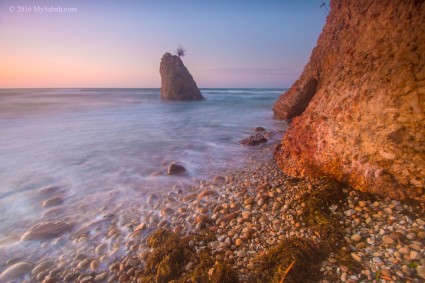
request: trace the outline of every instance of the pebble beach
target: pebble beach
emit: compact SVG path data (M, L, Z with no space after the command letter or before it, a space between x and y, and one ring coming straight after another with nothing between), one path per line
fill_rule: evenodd
M261 154L271 156L269 161L257 161L254 153L249 166L229 171L210 180L200 180L198 185L186 188L175 186L175 190L163 195L151 194L146 199L152 210L146 215L132 215L130 210L126 215L104 215L89 227L59 227L73 230L70 234L50 240L41 241L38 249L56 246L62 254L56 258L49 256L34 262L11 258L6 263L0 278L6 282L112 282L145 282L141 276L152 250L147 244L148 237L158 229L171 230L186 243L186 248L194 254L207 253L214 262L225 262L237 275L239 282L257 282L258 257L265 254L272 248L288 239L299 238L304 239L320 250L323 245L325 234L305 217L310 194L326 185L327 180L306 180L290 178L282 174L272 158L274 144L264 144ZM425 258L424 254L425 228L422 211L413 204L406 204L390 199L381 199L343 187L340 194L341 198L325 209L338 223L337 239L316 266L318 276L316 282L425 282ZM197 268L198 261L184 261L176 278L184 278ZM72 248L60 249L64 237L70 237ZM208 270L208 276L214 276L213 267Z

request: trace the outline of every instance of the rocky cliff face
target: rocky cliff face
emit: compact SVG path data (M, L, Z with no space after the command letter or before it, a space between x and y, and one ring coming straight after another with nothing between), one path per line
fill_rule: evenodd
M204 99L192 76L184 65L182 61L178 56L174 56L169 53L165 53L162 58L160 64L161 86L161 99L166 100L200 100Z
M399 199L412 198L425 203L424 183L425 175L425 1L403 0L334 0L325 26L312 53L310 60L300 77L286 94L282 95L274 106L275 117L281 119L293 119L275 155L280 167L288 174L298 176L331 176L358 189Z

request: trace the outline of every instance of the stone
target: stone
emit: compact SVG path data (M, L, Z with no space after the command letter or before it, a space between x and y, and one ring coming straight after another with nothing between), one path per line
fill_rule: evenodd
M414 233L408 233L406 236L407 239L412 240L416 239L416 234Z
M310 59L299 78L288 91L282 94L272 108L276 119L291 119L280 145L274 151L275 158L283 172L293 177L319 177L328 176L359 190L399 200L410 198L425 204L425 165L423 159L425 128L417 125L425 125L425 119L423 103L425 77L425 70L420 62L421 54L425 54L425 46L423 4L412 4L411 10L406 11L406 1L396 0L385 6L368 0L350 1L336 0L331 2L331 8L324 27L311 54ZM394 42L394 38L398 38L398 43L393 45L387 43ZM398 15L396 22L392 15ZM387 217L395 213L382 215ZM408 36L402 31L409 31Z
M382 238L383 243L387 245L390 245L394 243L394 241L390 236L386 235L385 234Z
M248 254L244 251L239 251L238 253L237 251L237 256L241 258L248 256L246 255Z
M205 215L199 214L201 215L197 215L196 218L196 222L199 223L203 223L207 222L208 219L206 215Z
M355 261L360 262L362 261L360 256L355 253L351 253L351 256Z
M186 264L185 268L184 268L186 272L188 272L192 270L194 266L194 263L192 262L188 262L190 263Z
M65 283L66 282L70 282L75 280L78 276L78 273L71 273L67 274L64 278Z
M54 197L56 198L51 198L47 200L44 201L42 206L44 207L42 208L45 208L59 205L63 203L63 202L62 198L58 197Z
M39 195L44 196L50 196L55 193L59 191L60 189L60 187L56 186L47 186L40 188L38 191Z
M231 212L233 213L229 213L221 217L220 220L224 222L229 222L237 217L239 215L235 212Z
M181 165L175 163L171 163L173 164L170 164L167 170L167 174L170 175L178 175L182 174L186 172L186 168Z
M419 278L425 279L425 266L418 266L416 270L417 274Z
M358 234L355 234L351 236L351 239L356 242L360 241L362 237Z
M107 272L102 272L104 273L101 273L95 276L97 277L94 278L94 282L101 282L105 280L107 276Z
M64 233L71 230L73 226L67 223L61 222L57 221L59 222L44 222L37 224L32 227L26 232L25 232L21 238L22 241L36 240L40 240L58 237L59 236Z
M402 248L398 249L398 252L401 254L406 255L410 254L410 250L409 247L400 247Z
M409 255L411 260L417 260L421 259L421 255L420 252L414 251L410 251L410 254Z
M90 265L90 268L94 271L96 271L99 267L99 261L95 259L95 260L92 261Z
M381 274L386 277L391 278L391 274L390 270L384 268L382 269L381 270Z
M87 258L82 260L78 263L77 267L80 269L84 269L83 270L87 268L89 266L90 262L91 261Z
M254 127L254 132L262 132L266 131L266 129L262 127L256 127L255 129Z
M248 137L239 141L240 144L246 146L256 146L264 143L268 141L268 139L262 134L256 134Z
M367 202L365 201L359 201L358 203L361 208L362 206L362 208L367 206Z
M198 100L202 100L204 99L192 76L179 57L175 55L171 55L170 53L165 53L162 58L160 64L161 86L161 99L167 101L177 101Z
M18 262L3 271L0 275L0 282L6 282L18 279L22 276L28 273L33 270L34 266L34 264L30 262Z
M35 266L31 272L31 274L36 276L40 273L44 271L53 265L53 262L49 261L44 261Z
M251 212L249 211L243 211L242 214L242 218L246 220L250 218L251 216Z

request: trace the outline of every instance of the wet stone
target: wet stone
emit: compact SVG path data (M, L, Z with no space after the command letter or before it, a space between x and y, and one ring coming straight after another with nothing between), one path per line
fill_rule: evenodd
M44 201L42 206L44 207L42 208L45 208L59 205L63 203L63 199L60 197L54 197L56 198L52 198Z
M34 266L34 264L30 262L18 262L9 267L0 274L0 282L6 282L14 280L18 280L17 279L33 270Z
M34 240L39 240L56 237L72 229L72 225L62 222L42 222L32 227L26 232L24 234L21 238L21 240L25 241Z

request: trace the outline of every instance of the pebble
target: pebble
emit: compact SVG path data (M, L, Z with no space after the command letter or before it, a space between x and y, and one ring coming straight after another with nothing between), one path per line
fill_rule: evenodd
M33 226L22 235L21 240L24 241L36 240L40 240L48 238L53 238L58 236L72 229L72 225L62 222L43 222Z
M30 262L19 262L14 264L5 270L0 274L0 282L6 282L18 279L22 276L28 273L33 270L34 266L34 264Z
M45 208L59 205L63 203L63 199L59 197L54 197L56 198L51 198L47 200L44 201L42 205L43 208Z
M242 218L246 220L250 218L251 216L251 212L249 211L243 211L242 214Z
M96 271L99 267L99 261L97 260L93 260L90 265L91 269L94 271Z
M51 272L58 281L116 282L123 280L128 282L137 278L151 251L145 247L146 235L161 223L174 230L177 226L182 236L201 231L206 227L216 238L212 241L204 239L200 241L194 238L187 242L191 251L198 253L211 249L211 258L220 261L224 260L239 271L241 282L248 282L250 272L256 269L252 258L270 247L290 237L304 237L316 244L321 240L320 235L314 234L303 218L303 213L307 206L295 197L304 190L313 190L317 185L305 186L302 180L296 184L287 185L288 180L283 178L272 181L267 178L270 173L280 177L280 170L267 168L267 174L262 175L248 169L235 176L228 176L218 181L197 181L199 187L181 189L182 193L176 194L177 188L165 197L158 193L149 195L148 202L155 211L140 215L121 215L119 222L117 217L111 215L108 224L79 230L72 235L75 244L79 245L71 255L64 256L59 264L65 269L59 272L57 268L51 267L42 268L40 263L34 269L40 283ZM331 255L323 264L324 282L334 282L336 273L343 282L372 282L378 270L392 278L394 282L402 282L411 277L418 280L421 268L425 261L421 256L423 252L423 244L420 239L425 239L425 230L419 219L411 220L402 213L404 205L385 199L374 202L359 200L362 196L356 192L345 189L349 195L346 202L331 206L332 212L344 226L343 234L347 239L347 246L352 259L362 264L362 270L358 271L350 266L342 265L337 255ZM196 267L193 261L183 265L182 272L188 273ZM119 262L114 259L122 255L127 256ZM87 246L93 239L97 245ZM109 271L103 271L104 266L109 266ZM85 239L86 243L80 243L81 238ZM410 268L412 262L418 265Z
M181 165L175 163L171 163L173 164L170 164L167 170L167 174L170 175L178 175L182 174L186 172L186 168Z
M186 272L188 272L192 270L194 266L194 263L192 262L188 262L190 263L186 264L185 268L184 268Z
M386 235L382 237L382 240L384 244L389 245L393 244L394 242L394 241L390 236Z
M416 270L417 274L419 278L425 279L425 266L418 266Z
M415 240L416 238L416 234L414 233L408 233L406 236L407 239L411 240Z
M407 255L411 252L410 251L409 247L402 247L398 249L398 252L403 255Z
M104 281L107 277L107 272L102 272L104 273L101 273L95 276L94 281L95 282L100 282Z
M411 260L417 260L421 259L421 254L419 252L415 251L410 251L410 252L409 256Z
M363 208L364 207L366 207L367 203L366 201L360 201L358 202L359 206Z
M362 261L361 257L355 253L351 253L351 256L355 261L360 262Z
M75 280L78 276L78 274L76 273L69 273L71 274L67 274L64 278L65 283L66 282L70 282Z
M87 268L89 266L90 262L91 261L87 258L79 262L77 266L78 268L83 270Z
M360 241L362 237L358 234L355 234L351 236L351 239L356 242Z
M54 263L50 261L44 261L42 262L36 266L34 268L31 273L31 274L36 276L40 273L44 271L53 265Z

